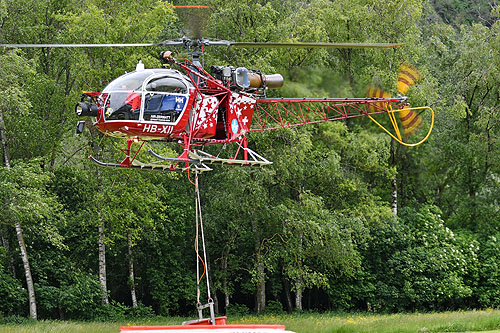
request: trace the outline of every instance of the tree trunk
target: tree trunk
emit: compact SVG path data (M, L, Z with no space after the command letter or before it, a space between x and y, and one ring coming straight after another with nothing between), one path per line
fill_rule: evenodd
M29 307L30 315L35 321L37 318L37 311L33 280L32 278L29 261L25 244L20 223L16 219L15 223L15 227L20 249L23 266L24 267L27 286L29 299Z
M219 314L219 302L217 294L217 292L214 288L214 290L212 290L212 295L214 303L214 312L215 314Z
M398 197L397 188L397 176L395 173L391 181L392 189L392 204L391 202L392 213L395 215L393 216L397 216L398 212L397 203L397 195Z
M98 247L99 251L98 255L99 263L99 279L103 293L102 298L102 304L109 304L107 288L106 275L106 255L105 257L106 252L104 238L104 221L101 219L100 212L98 212L99 225L98 228Z
M257 313L261 313L265 308L266 304L266 295L265 290L266 285L264 275L264 266L260 257L260 254L258 254L257 263L257 269L258 279L256 289L256 299L255 310Z
M298 310L303 310L302 300L303 294L303 278L301 274L295 281L295 308ZM303 249L303 234L301 231L299 241L299 248L298 252L302 255ZM297 262L299 271L301 272L302 270L302 259L298 259Z
M213 280L209 279L208 278L211 277L211 264L210 255L208 251L207 250L206 257L206 271L208 283L211 285L209 287L210 291L210 295L207 296L213 300L214 304L214 313L218 314L218 306L217 293L216 289L213 284ZM208 249L207 241L205 239L205 247Z
M287 311L288 312L290 313L293 312L293 307L291 293L290 288L290 284L286 277L283 274L283 284L286 301Z
M302 302L303 292L302 293L303 286L303 282L302 278L298 278L295 282L295 290L296 288L295 295L295 308L298 310L303 310Z
M5 127L3 115L3 111L1 109L0 111L0 139L1 141L4 158L4 162L7 169L10 170L11 166L10 165L10 160L7 143L5 133Z
M237 237L237 233L231 230L228 224L227 233L229 238L226 246L221 260L222 278L222 289L224 296L224 302L225 312L227 315L227 309L230 304L230 293L228 281L229 276L228 267L228 258L234 243Z
M397 178L397 172L395 172L391 181L392 194L391 197L392 197L391 206L392 212L395 217L397 217L398 209L398 199ZM395 142L394 141L396 140L391 140L390 149L391 160L391 164L395 166L396 164L396 154L394 146Z
M60 305L58 308L59 315L59 319L61 320L65 320L65 316L63 308Z
M222 289L224 296L224 304L227 314L227 307L229 306L230 302L230 301L227 278L228 277L227 266L227 256L224 256L221 261L222 275Z
M134 268L132 250L132 246L131 235L129 231L128 234L128 247L129 267L129 279L131 296L132 304L133 307L137 307L136 289L135 287Z
M18 220L16 218L14 221L16 233L19 245L23 265L25 272L26 282L28 291L29 301L29 309L30 315L35 321L37 318L37 311L35 293L34 288L34 284L32 278L28 255L23 235L21 226ZM9 154L5 134L5 128L4 124L3 111L0 110L0 139L2 147L4 154L4 160L6 168L9 170L11 169Z
M224 293L224 295L225 307L227 308L230 304L230 297L228 292L226 291ZM227 290L227 281L226 283L226 290Z
M98 201L97 206L97 211L98 233L98 259L99 281L101 286L102 294L102 299L101 297L102 304L109 304L107 285L106 276L106 257L105 234L105 222L101 214L101 208L102 203ZM102 179L99 167L96 167L97 191L100 195L103 190ZM100 155L102 151L97 144L98 155L98 159L100 159ZM94 145L95 139L94 135L92 134L92 145Z
M263 311L266 305L266 293L265 270L261 248L261 242L260 231L254 220L252 220L251 225L252 230L255 236L254 250L255 252L255 268L257 271L257 281L256 285L255 306L255 312L260 313Z

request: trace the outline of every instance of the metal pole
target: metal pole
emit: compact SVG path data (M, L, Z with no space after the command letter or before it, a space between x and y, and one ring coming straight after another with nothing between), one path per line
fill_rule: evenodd
M203 318L202 310L200 300L200 284L199 255L198 244L199 226L199 222L198 199L198 194L197 196L198 190L197 178L196 176L195 191L195 223L196 221L195 230L195 244L196 264L197 262L196 269L197 292L197 307L199 316L199 320Z
M207 260L204 234L203 221L201 211L201 206L199 189L198 176L198 172L196 169L195 174L196 200L197 204L196 214L197 220L197 236L198 234L198 220L200 225L202 243L203 251L203 259L205 263L206 275L207 291L208 303L210 311L211 324L215 326L215 318L214 303L211 297L208 269L208 264ZM199 289L199 272L198 274L198 291ZM201 316L201 310L199 310L199 315ZM198 253L196 258L199 258ZM198 304L199 302L199 295L198 297ZM199 268L196 269L199 271Z

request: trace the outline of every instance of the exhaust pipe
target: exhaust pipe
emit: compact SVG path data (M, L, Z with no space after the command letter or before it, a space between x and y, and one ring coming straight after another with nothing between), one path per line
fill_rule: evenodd
M250 85L250 87L255 88L261 88L265 86L266 87L270 89L277 89L282 87L284 82L284 77L280 74L262 75L258 73L249 73Z

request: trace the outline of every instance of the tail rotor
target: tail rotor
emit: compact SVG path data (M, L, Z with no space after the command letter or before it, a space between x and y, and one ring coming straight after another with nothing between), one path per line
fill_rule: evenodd
M368 116L379 126L400 143L409 146L415 146L425 141L432 130L434 119L434 111L429 107L412 108L406 101L406 95L410 88L418 82L421 78L420 72L411 64L404 62L400 66L398 76L397 85L396 83L397 92L396 96L394 96L377 87L369 86L366 93L366 98L387 99L400 96L402 102L397 104L386 101L374 102L370 102L367 107ZM423 139L416 143L410 144L404 142L401 136L401 131L405 139L407 139L415 135L424 124L424 120L419 113L426 110L430 110L432 115L430 128L428 133ZM394 128L395 136L373 118L370 114L382 110L386 111ZM398 113L399 122L403 128L400 132L400 127L394 113Z

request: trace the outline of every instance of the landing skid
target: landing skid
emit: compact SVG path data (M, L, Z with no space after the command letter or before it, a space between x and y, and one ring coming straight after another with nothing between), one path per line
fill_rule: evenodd
M166 157L159 155L149 148L148 152L155 157L162 160L173 162L184 162L188 163L192 165L206 165L203 163L212 164L236 164L241 165L260 166L269 165L273 163L266 159L249 148L243 148L244 151L249 159L248 159L220 158L212 155L200 150L196 150L188 151L189 160L182 159Z
M134 140L129 139L127 142L127 148L122 150L126 156L124 160L120 163L107 163L99 160L92 156L90 146L88 157L95 163L101 166L107 167L130 168L154 170L175 171L188 171L203 172L213 170L205 164L221 164L255 166L271 165L272 163L246 146L246 140L242 140L236 152L232 158L222 158L210 154L201 150L194 149L190 149L190 144L186 143L184 147L184 151L179 157L168 157L162 156L150 149L148 149L149 154L161 161L166 161L166 164L156 163L144 163L137 160L136 157L144 144L144 140L134 154L132 154L131 147ZM243 159L238 159L239 152L243 155Z
M143 163L135 159L128 165L121 164L117 163L108 163L100 161L90 155L89 158L95 163L101 166L107 167L128 168L140 169L149 170L174 171L179 172L187 171L188 169L199 172L211 171L212 169L202 163L194 164L184 167L180 167L175 164L171 164L167 165L151 163Z

